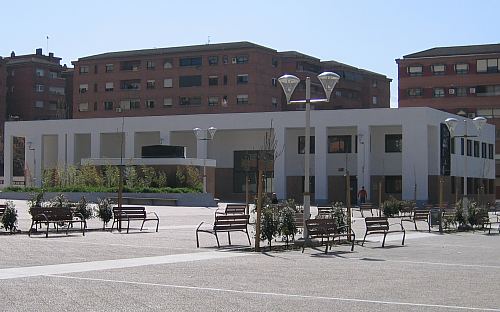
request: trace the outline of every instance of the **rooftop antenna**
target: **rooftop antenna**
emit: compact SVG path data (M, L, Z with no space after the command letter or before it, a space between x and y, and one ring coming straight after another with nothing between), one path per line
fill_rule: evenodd
M210 43L210 36L208 36L207 45L211 44Z
M47 47L47 54L49 51L49 37L47 34L46 38L47 44L46 43Z

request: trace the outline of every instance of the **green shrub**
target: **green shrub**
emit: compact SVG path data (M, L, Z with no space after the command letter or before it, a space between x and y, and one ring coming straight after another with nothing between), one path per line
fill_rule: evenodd
M271 247L271 243L273 239L279 232L279 220L276 211L276 205L269 205L262 208L261 223L261 240L267 240L269 247Z
M282 203L280 211L279 219L278 230L286 239L286 244L288 247L289 237L291 236L293 240L298 230L295 221L295 212L296 214L295 207L296 207L295 202L292 198Z
M6 208L4 213L2 216L1 221L3 225L4 228L11 233L15 232L17 228L18 218L17 211L13 202L11 201L7 201L6 204Z
M402 208L402 202L391 196L388 200L384 201L382 205L383 209L383 212L386 217L392 217L396 215L398 215Z
M98 198L98 206L97 215L103 222L103 228L104 230L106 225L112 218L112 206L109 200L110 199L104 198L105 199Z
M86 221L87 220L94 217L94 213L93 208L89 206L84 196L82 196L76 206L75 212L80 213Z
M64 194L58 194L53 198L49 200L50 206L53 207L59 207L57 208L67 207L69 202L67 198L66 198Z

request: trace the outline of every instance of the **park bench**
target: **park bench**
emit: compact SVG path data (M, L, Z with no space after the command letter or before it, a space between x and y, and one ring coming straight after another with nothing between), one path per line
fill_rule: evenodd
M220 208L216 210L216 214L228 215L235 214L245 214L247 208L245 204L227 204L225 209L221 210Z
M367 235L376 234L383 234L383 238L382 247L386 246L385 245L385 241L387 234L400 232L403 233L402 245L404 245L405 235L405 231L403 226L401 223L389 224L387 217L366 217L365 220L366 230L362 245L363 247ZM390 225L396 225L400 225L401 229L390 229Z
M166 198L146 197L122 197L122 205L149 205L154 206L158 205L175 206L177 205L178 199L172 198ZM116 204L118 203L118 198L116 197L110 197L109 200Z
M354 248L355 237L355 233L351 230L349 234L347 226L337 227L336 220L332 218L322 218L320 219L312 219L306 220L305 224L307 229L307 234L310 239L321 239L321 244L326 244L325 253L326 254L328 250L328 246L332 247L336 238L339 238L339 243L341 238L345 238L351 242L351 252ZM306 246L305 242L302 247L302 254Z
M4 214L7 207L7 205L5 204L0 204L0 220L3 216L3 214Z
M215 220L213 225L209 228L202 228L202 225L206 223L203 221L197 226L196 231L196 240L197 248L199 248L199 238L198 233L203 232L211 234L215 236L217 243L219 249L220 247L218 233L227 232L229 245L231 245L231 241L230 232L242 232L246 233L250 247L251 243L248 231L249 220L250 216L246 214L215 214Z
M116 222L119 228L119 223L123 221L127 221L127 233L129 233L130 223L131 220L141 220L142 224L140 230L143 231L143 226L146 221L156 221L157 223L156 228L156 232L158 232L159 222L159 217L155 212L147 213L145 207L129 206L124 206L120 207L116 206L113 209L113 222L111 230L112 231Z
M34 226L36 231L38 225L46 224L46 237L48 237L49 227L51 223L55 226L57 233L59 229L59 225L67 224L66 235L68 235L68 231L71 226L72 228L74 223L80 223L80 227L84 237L86 226L87 228L86 222L82 214L75 212L69 207L31 207L30 211L32 218L32 222L28 234L30 236Z
M499 224L498 229L500 234L500 220L499 216L495 214L494 217L496 217L496 220L491 220L488 210L480 210L478 214L478 225L482 227L481 228L485 230L488 229L488 234L491 234L492 226L494 224Z
M431 210L427 208L420 209L416 208L418 209L414 209L412 214L408 217L402 217L401 220L401 225L403 221L408 222L413 222L415 227L415 230L418 231L417 224L418 220L419 221L427 222L428 226L428 230L430 233L431 229Z
M368 211L368 209L373 217L373 212L374 208L376 210L377 208L371 203L360 203L358 207L354 207L352 208L352 212L353 214L354 210L359 210L361 214L362 217L364 217L364 215L363 211Z
M317 209L318 211L317 218L326 218L331 217L331 216L333 213L333 207L331 206L318 206Z

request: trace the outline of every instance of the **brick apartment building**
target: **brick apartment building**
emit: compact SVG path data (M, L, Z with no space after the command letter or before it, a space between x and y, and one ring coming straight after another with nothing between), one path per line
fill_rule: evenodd
M3 151L4 126L5 121L6 117L6 105L7 83L7 78L6 61L0 56L0 126L1 124L0 133L0 151ZM0 158L0 166L3 165L3 153L1 153Z
M322 87L316 77L322 71L331 70L342 76L330 103L319 105L315 109L362 108L389 107L389 85L391 80L385 76L336 62L323 62L316 58L292 51L282 52L247 42L228 43L105 53L81 58L74 62L73 117L80 118L217 113L262 112L300 109L300 106L287 106L283 93L276 79L285 73L292 73L302 78L308 75L312 77L312 96L323 97ZM298 91L296 97L304 97ZM302 83L298 89L306 87Z
M500 142L500 44L440 47L406 55L395 61L398 65L398 95L399 107L410 107L427 106L471 118L478 116L483 116L487 118L489 123L496 125L496 145L497 199L500 194L499 166Z

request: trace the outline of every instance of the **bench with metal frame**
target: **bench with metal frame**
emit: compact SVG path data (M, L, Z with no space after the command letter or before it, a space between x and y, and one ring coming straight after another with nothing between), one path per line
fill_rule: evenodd
M86 221L81 213L74 212L70 207L30 207L30 213L32 217L32 222L28 234L30 237L34 226L36 231L38 225L46 224L46 232L45 234L48 238L49 226L52 223L55 227L57 233L59 230L59 225L63 225L66 224L66 235L68 235L69 228L73 226L74 223L80 223L80 227L82 231L83 236L85 236L85 230L87 226Z
M403 221L404 222L413 222L415 227L415 230L418 231L417 225L417 221L420 221L427 222L428 226L428 230L430 233L431 229L431 210L427 208L420 209L416 208L417 209L413 209L413 213L408 217L402 217L401 220L401 225Z
M113 232L114 224L117 223L117 227L121 227L119 222L127 221L127 233L129 233L130 223L131 220L142 220L142 224L140 230L142 232L144 224L147 221L156 221L157 223L156 228L156 232L158 232L159 223L159 219L158 215L154 212L149 212L151 213L146 212L145 207L135 206L122 206L121 208L116 205L113 209L113 222L111 230Z
M251 243L248 231L249 220L250 216L246 214L215 214L215 220L213 225L209 228L203 229L202 225L206 223L203 221L197 226L196 231L196 240L197 248L199 248L199 237L198 233L203 232L211 234L215 236L216 238L218 248L220 248L220 244L218 236L218 233L227 232L229 245L231 245L231 239L230 232L242 232L246 233L250 247Z
M403 233L402 244L404 246L405 234L405 230L402 224L400 223L389 224L387 217L366 217L365 220L366 230L362 244L362 246L364 245L367 235L376 234L383 234L383 238L382 247L386 246L385 245L385 241L387 234L392 233L399 233L397 232ZM391 230L390 227L392 225L399 225L402 229L395 229Z
M226 209L222 209L218 208L215 213L218 214L224 215L239 214L245 214L247 208L245 204L227 204L225 208Z
M157 206L161 204L169 206L177 206L178 199L172 198L167 198L145 197L122 197L122 204L129 205L146 205ZM118 198L116 197L111 197L109 198L113 203L117 204L118 202Z
M351 251L355 250L354 249L355 235L354 231L348 232L348 227L344 226L338 227L335 219L331 218L322 218L318 219L308 219L305 224L307 229L308 237L311 239L321 239L321 244L326 244L325 255L328 251L328 246L331 249L335 241L335 238L339 238L339 243L342 237L351 242ZM305 241L302 247L302 253L304 252L306 245Z
M370 211L372 217L374 215L373 212L373 210L377 210L379 208L375 207L372 203L362 203L358 205L360 206L354 207L353 206L351 210L352 212L352 217L354 214L354 210L359 210L361 214L362 217L364 217L364 215L363 211Z

